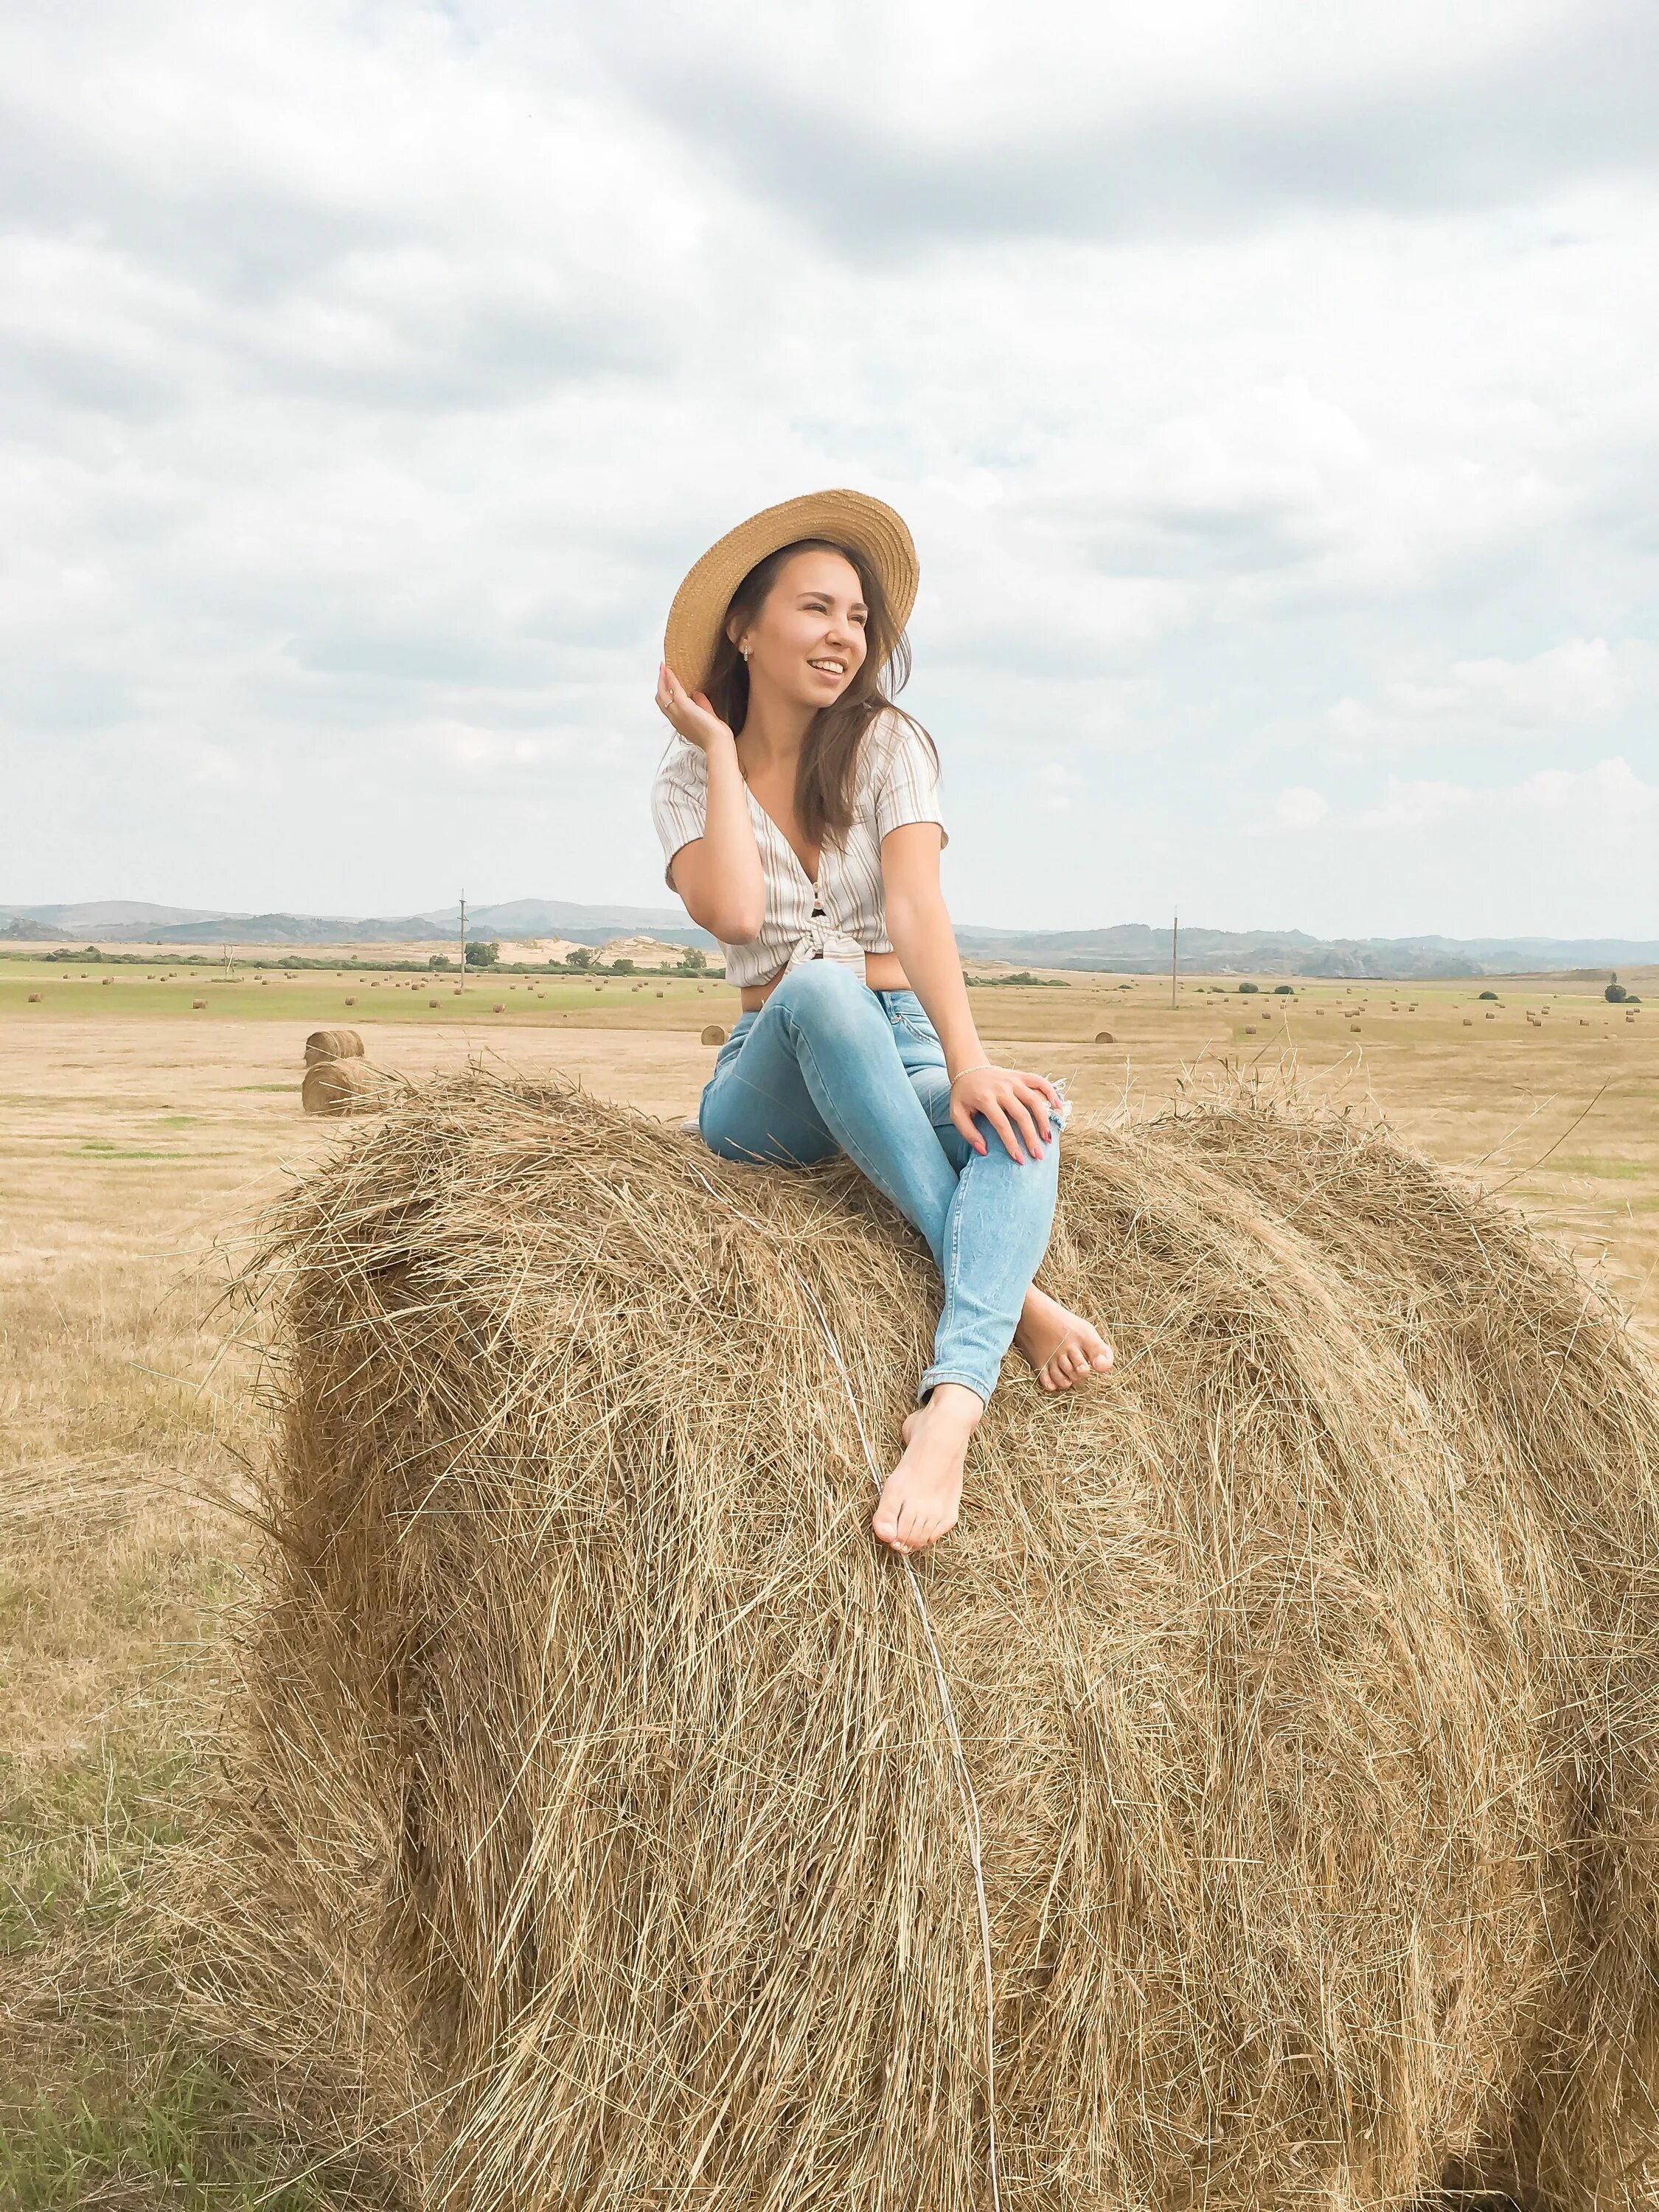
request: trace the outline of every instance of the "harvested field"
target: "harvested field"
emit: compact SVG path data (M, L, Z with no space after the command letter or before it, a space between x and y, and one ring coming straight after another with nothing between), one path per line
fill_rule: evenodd
M243 1499L245 1455L258 1456L269 1421L249 1391L242 1354L210 1311L219 1263L202 1253L240 1234L246 1211L339 1145L342 1125L302 1117L297 1088L305 1039L362 986L307 972L225 982L172 960L83 975L41 960L0 959L0 2203L118 2203L123 2212L344 2212L348 2198L314 2172L313 2146L296 2128L261 2126L190 2030L171 2027L155 1918L170 1845L198 1817L222 1683L262 1570L253 1530L214 1496ZM1627 1025L1596 990L1542 978L1520 994L1553 1015L1540 1033L1506 1002L1501 1020L1468 1031L1474 986L1415 986L1365 1036L1350 1040L1333 1017L1354 994L1318 984L1274 1002L1271 1062L1289 1046L1313 1083L1386 1113L1393 1130L1439 1160L1499 1189L1582 1257L1659 1343L1659 1060L1650 1012ZM595 1095L676 1122L693 1106L711 1059L697 1032L711 1018L730 1024L736 994L664 978L665 1003L623 983L525 981L506 1017L471 1018L480 994L434 995L431 979L386 972L362 1033L376 1063L419 1080L480 1052L521 1073L575 1076ZM1184 983L1179 1013L1164 982L1074 976L1061 988L999 988L975 994L991 1049L1066 1076L1080 1111L1157 1112L1181 1085L1182 1070L1235 1051L1244 1003ZM190 1000L204 974L213 1020L205 1030Z
M472 1078L415 1098L343 1148L282 1211L264 1277L279 1316L286 1427L264 1497L276 1540L248 1656L240 1759L197 1869L195 2017L248 2094L392 2201L425 2209L881 2206L954 2212L989 2202L993 2120L1007 2208L1407 2206L1447 2178L1565 2207L1633 2203L1654 2154L1658 1923L1649 1860L1659 1816L1659 1382L1612 1308L1504 1208L1343 1113L1271 1107L1237 1090L1070 1140L1050 1282L1092 1307L1120 1347L1115 1381L1055 1400L1010 1380L976 1441L962 1530L914 1574L873 1546L861 1425L886 1449L922 1362L936 1295L921 1245L849 1172L723 1169L661 1125L555 1086ZM990 1963L988 2000L964 1772L977 1807Z

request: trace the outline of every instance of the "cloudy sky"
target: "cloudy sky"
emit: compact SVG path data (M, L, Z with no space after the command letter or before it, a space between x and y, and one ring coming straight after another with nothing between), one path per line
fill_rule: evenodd
M1316 7L1308 0L1161 0L1158 7L840 0L808 10L719 0L336 4L334 0L14 0L0 39L0 899L137 898L368 914L525 896L663 902L646 797L665 733L651 699L662 619L678 576L708 541L751 509L817 485L859 485L907 514L923 562L910 703L935 732L947 767L951 907L963 921L1066 927L1137 920L1367 933L1659 934L1659 12L1649 0Z

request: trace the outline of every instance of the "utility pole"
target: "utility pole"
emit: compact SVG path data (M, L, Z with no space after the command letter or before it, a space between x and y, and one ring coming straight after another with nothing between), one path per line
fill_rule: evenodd
M465 987L466 970L466 907L464 889L459 898L459 919L461 988Z
M1177 1005L1177 957L1178 939L1178 915L1172 916L1170 979L1171 984L1171 1006L1174 1011Z

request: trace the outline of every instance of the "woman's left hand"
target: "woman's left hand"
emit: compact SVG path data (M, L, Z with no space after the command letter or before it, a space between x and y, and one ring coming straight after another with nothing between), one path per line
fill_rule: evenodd
M1016 1163L1041 1158L1049 1138L1049 1113L1060 1111L1061 1099L1054 1085L1039 1074L994 1066L965 1071L951 1085L951 1116L953 1124L976 1152L984 1156L989 1147L975 1123L976 1115L988 1120Z

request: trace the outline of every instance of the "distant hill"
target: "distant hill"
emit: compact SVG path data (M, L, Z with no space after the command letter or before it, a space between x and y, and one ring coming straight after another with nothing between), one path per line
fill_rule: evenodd
M191 921L222 919L219 910L190 908L139 902L115 900L40 905L0 904L0 920L18 919L54 926L67 933L138 925L170 926Z
M1405 980L1583 969L1629 969L1659 962L1659 940L1571 939L1522 937L1462 940L1439 936L1324 939L1300 931L1224 931L1184 926L1179 934L1182 971ZM0 904L0 924L34 925L46 935L178 945L386 945L458 939L459 906L451 905L410 915L369 918L276 912L254 915L112 901L36 906ZM644 933L671 945L711 947L714 941L676 908L602 905L530 897L468 908L468 934L517 941L556 939L599 946L619 937ZM1168 927L1123 923L1090 931L1030 931L963 925L956 933L963 952L981 958L1082 971L1165 973L1170 958Z
M1441 936L1324 940L1297 931L1229 932L1182 926L1179 933L1179 964L1183 972L1294 974L1311 977L1425 979L1580 968L1617 968L1645 963L1659 957L1656 941L1534 939L1458 940ZM955 933L964 953L1054 968L1136 973L1167 972L1171 954L1169 927L1129 925L1084 932L1007 931L963 925Z
M518 939L573 933L582 930L659 929L664 926L684 933L689 927L684 909L587 904L544 899L523 899L468 909L469 935L476 929ZM459 905L450 905L418 917L453 929L459 925Z
M70 939L70 933L59 926L14 915L0 927L0 939L63 942Z
M384 945L459 940L459 912L446 915L368 918L307 915L283 913L221 916L167 926L106 929L104 939L162 944L326 945ZM715 940L688 921L684 913L633 908L563 907L562 911L582 919L558 921L556 903L526 901L468 912L468 938L526 939L559 938L598 946L618 937L648 930L651 935L679 945L712 948Z

